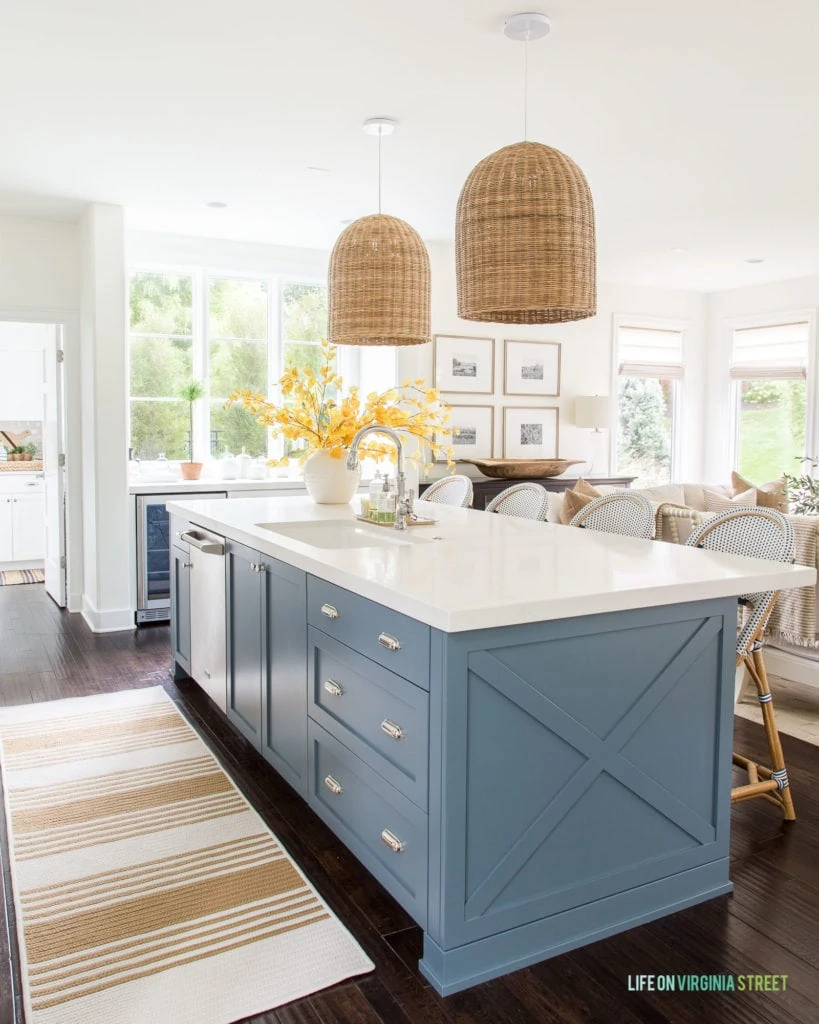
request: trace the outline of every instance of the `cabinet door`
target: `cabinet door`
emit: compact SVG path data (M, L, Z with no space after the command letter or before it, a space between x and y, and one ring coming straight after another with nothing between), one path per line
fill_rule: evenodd
M45 560L45 525L44 494L22 494L13 496L12 505L14 561Z
M171 637L173 658L176 664L190 675L191 667L190 568L189 552L186 546L173 544L170 550L171 625Z
M303 796L307 793L307 669L306 573L269 557L264 559L265 570L262 576L265 589L266 634L264 652L265 669L264 673L262 754L281 775Z
M13 505L9 497L0 497L0 563L12 561L14 559L13 546L13 537L12 514Z
M251 549L233 542L228 542L226 550L226 621L227 657L227 716L236 727L257 749L261 749L262 717L263 627L263 574L257 570L263 557Z

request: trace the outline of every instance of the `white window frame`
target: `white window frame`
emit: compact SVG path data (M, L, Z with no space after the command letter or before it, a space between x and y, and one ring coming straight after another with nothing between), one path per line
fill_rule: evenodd
M806 405L804 455L809 456L819 451L819 425L817 421L817 392L816 307L726 318L724 324L727 335L727 394L729 413L729 438L730 468L736 471L738 452L740 387L743 380L756 378L732 378L734 335L736 331L745 329L766 328L802 322L808 322L808 357L806 373Z
M611 474L616 475L618 471L617 453L619 422L619 364L620 330L627 328L672 332L681 334L681 364L646 364L639 375L673 380L673 412L669 479L673 482L678 468L684 464L685 410L683 405L686 359L691 322L687 320L638 315L614 314L612 321L611 404L611 419L609 425Z
M282 373L284 336L282 292L287 283L327 286L326 278L300 273L273 273L198 265L183 265L140 261L130 264L127 269L128 283L133 274L179 275L192 278L192 376L206 382L206 396L194 417L194 450L207 453L206 458L210 458L210 378L209 355L210 337L207 328L209 282L218 279L231 279L264 281L268 287L268 371L267 392L269 396ZM338 370L348 387L357 384L361 377L362 352L358 347L340 346L338 352ZM268 439L268 458L279 458L283 451L282 439ZM130 305L126 308L129 344L128 364L130 373ZM128 391L128 436L130 440L130 420L131 398L129 384ZM395 377L386 387L397 383ZM397 373L397 351L394 372Z

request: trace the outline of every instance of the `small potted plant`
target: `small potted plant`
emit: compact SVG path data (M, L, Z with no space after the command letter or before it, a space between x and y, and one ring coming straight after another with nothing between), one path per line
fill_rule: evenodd
M37 446L33 442L28 444L23 447L23 461L31 461L35 459L37 455Z
M25 452L23 447L18 445L13 447L9 453L8 458L9 460L14 462L23 461Z
M194 403L205 396L204 382L191 378L179 391L179 396L189 404L190 436L190 460L181 464L182 477L186 480L199 480L204 463L194 461Z

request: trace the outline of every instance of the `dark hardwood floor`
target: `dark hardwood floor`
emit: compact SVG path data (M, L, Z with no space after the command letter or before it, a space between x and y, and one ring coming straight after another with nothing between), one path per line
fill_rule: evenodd
M0 587L0 704L9 705L161 684L178 703L246 795L376 964L376 972L252 1019L255 1024L623 1024L673 1022L677 1024L817 1024L819 1012L819 748L785 737L799 821L786 828L774 808L756 799L733 809L732 873L735 893L441 1000L416 969L421 947L421 931L302 801L223 719L196 684L170 682L168 628L152 627L133 633L93 635L79 616L58 611L39 585ZM787 991L745 993L628 991L628 976L654 974L723 974L787 974ZM14 963L13 908L7 906L9 928L0 929L0 1024L12 1024L19 1009L19 981L9 979L9 964ZM761 753L761 728L737 718L737 746ZM3 871L8 893L8 859L2 822Z

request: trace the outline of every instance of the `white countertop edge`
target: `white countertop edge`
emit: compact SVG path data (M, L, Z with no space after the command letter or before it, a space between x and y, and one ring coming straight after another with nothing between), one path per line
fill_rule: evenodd
M239 479L232 480L212 479L202 479L195 481L180 480L146 481L132 480L129 484L129 494L140 494L217 493L232 491L249 491L260 490L269 491L288 490L306 494L303 481L299 479L273 479L261 480Z
M739 577L632 587L605 592L566 596L542 597L527 601L449 611L342 568L327 564L311 553L311 546L287 538L277 541L274 536L245 530L240 526L209 515L186 502L168 502L169 511L190 519L199 525L311 574L448 633L506 626L733 597L737 594L814 585L816 570L802 566L783 565L735 556L716 556L746 563L749 569ZM552 524L526 524L542 528L561 530L573 529ZM661 544L666 542L651 541L638 543Z

